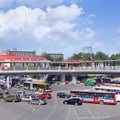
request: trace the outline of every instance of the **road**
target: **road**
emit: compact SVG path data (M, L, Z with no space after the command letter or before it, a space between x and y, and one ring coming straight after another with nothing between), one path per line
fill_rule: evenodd
M9 102L5 102L2 100L0 100L0 119L3 120L120 120L120 116L119 112L120 108L120 103L119 103L116 105L101 105L97 104L83 103L84 104L79 106L69 105L64 105L63 102L64 99L62 98L57 98L56 95L58 91L62 91L69 92L69 90L74 89L87 89L91 87L86 87L82 85L54 85L52 86L54 90L52 93L52 99L47 100L48 102L48 104L39 106L40 105L31 105L25 102L15 103Z

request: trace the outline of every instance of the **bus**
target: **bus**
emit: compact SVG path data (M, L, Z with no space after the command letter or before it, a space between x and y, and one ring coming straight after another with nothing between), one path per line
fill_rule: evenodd
M120 87L120 83L110 82L112 83L105 83L102 85L106 86L119 87Z
M88 103L105 104L116 105L117 104L115 94L115 92L106 92L94 91L90 90L92 91L88 90L73 90L71 91L70 92L71 96L79 97L79 98L83 100L83 102Z
M46 91L50 91L51 89L48 83L37 81L25 81L23 85L23 87L29 90L35 90Z
M98 91L112 92L115 92L116 94L116 101L120 102L120 88L119 87L105 86L97 86L93 87L93 90Z

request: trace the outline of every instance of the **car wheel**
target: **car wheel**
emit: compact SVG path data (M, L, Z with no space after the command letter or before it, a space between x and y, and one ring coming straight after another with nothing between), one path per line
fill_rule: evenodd
M15 100L11 101L14 103L15 103Z
M75 104L76 105L78 105L77 101Z
M68 102L64 102L65 106L67 103Z
M99 101L100 104L104 104L104 101L102 100Z

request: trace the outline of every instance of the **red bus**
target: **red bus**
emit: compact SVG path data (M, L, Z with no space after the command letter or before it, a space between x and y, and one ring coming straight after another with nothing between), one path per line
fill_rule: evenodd
M105 83L102 85L100 86L111 86L116 87L120 87L120 84L116 83Z
M116 99L116 93L114 92L104 92L96 91L82 90L74 90L70 91L70 94L73 96L79 97L84 101L82 102L92 103L101 104L105 104L116 105L117 104Z

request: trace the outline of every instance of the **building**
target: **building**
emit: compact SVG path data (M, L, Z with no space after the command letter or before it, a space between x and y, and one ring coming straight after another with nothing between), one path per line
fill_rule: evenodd
M11 50L7 50L3 51L0 55L0 69L6 69L10 67L10 62L15 62L13 61L19 62L17 61L22 62L27 61L28 62L33 61L37 61L44 62L49 61L44 57L36 55L36 51L25 51Z
M83 47L82 48L82 52L85 53L90 53L91 55L92 51L92 47L90 46L85 46Z
M1 53L8 54L13 54L17 56L26 56L31 57L36 56L36 51L35 50L33 51L22 51L15 49L17 50L11 50L7 49L9 50L5 50Z
M43 54L42 52L42 56L46 56L47 55L53 58L54 59L64 59L64 54L60 53L48 53L44 52Z

